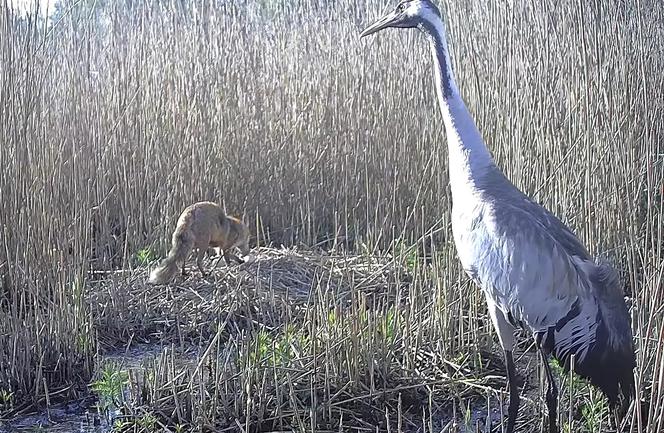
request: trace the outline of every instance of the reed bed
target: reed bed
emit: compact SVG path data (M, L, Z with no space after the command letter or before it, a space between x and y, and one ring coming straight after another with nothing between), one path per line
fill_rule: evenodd
M405 268L398 270L393 260L371 256L345 256L314 253L292 249L256 248L252 253L253 260L238 266L219 265L216 257L211 263L213 274L203 279L198 272L174 279L170 284L163 286L149 285L147 268L139 268L130 272L116 271L98 272L96 280L90 282L86 301L90 308L98 338L106 348L113 348L129 342L170 344L179 343L181 347L207 340L217 331L216 324L221 314L230 317L227 321L243 329L253 324L260 324L266 328L278 328L284 317L292 317L302 313L310 302L324 303L329 310L341 314L352 307L352 294L359 290L367 296L374 295L372 303L395 304L397 289L412 278ZM335 294L334 301L316 301L316 287L324 287ZM399 292L402 298L408 294Z
M165 426L207 431L282 431L294 428L299 431L373 428L410 431L459 422L464 416L454 417L456 400L469 407L469 419L481 419L499 410L498 397L504 384L502 358L491 354L487 337L482 351L479 344L469 351L449 351L452 341L472 337L463 324L445 323L445 315L432 315L449 295L436 282L446 269L437 258L424 265L413 253L384 256L326 254L263 247L255 252L255 261L238 266L215 269L209 277L192 276L180 277L169 286L146 285L147 272L117 272L90 285L90 304L97 329L111 331L112 340L100 334L100 341L112 341L111 347L158 340L165 350L158 356L143 363L143 369L132 375L129 395L124 395L120 431L148 431ZM529 363L528 374L536 376L535 363ZM530 381L529 391L536 389L536 380ZM529 411L537 411L537 405L530 404ZM444 350L439 342L449 341Z
M469 379L484 381L482 354L494 345L481 294L460 272L450 238L445 139L432 92L428 49L416 32L387 33L363 42L358 39L359 30L386 7L382 1L259 1L63 2L50 20L13 13L8 2L0 2L0 366L0 417L79 395L90 378L98 346L126 344L133 338L207 347L208 377L198 369L176 373L163 358L141 407L157 410L160 402L188 412L160 418L160 422L180 421L195 429L224 424L218 414L234 414L245 432L280 414L279 423L299 429L338 428L345 412L329 405L341 401L364 405L362 414L387 429L405 429L397 398L377 405L359 397L412 385L418 392L418 424L427 417L431 431L439 407L457 411L464 400L458 375L450 384L434 374L456 356L464 357ZM564 219L596 255L607 256L621 271L632 313L638 360L638 400L621 430L652 433L664 430L663 336L664 119L664 6L659 1L601 1L483 2L469 0L443 4L456 73L463 95L497 161L515 184ZM273 284L295 290L305 280L323 297L340 286L361 293L359 281L338 283L332 270L274 282L240 281L231 269L206 286L173 287L148 295L143 291L144 263L164 254L176 217L187 204L204 199L217 201L252 224L253 245L299 245L301 251L320 248L332 255L352 252L369 261L389 256L412 274L408 289L390 289L394 300L358 305L355 297L342 324L329 325L330 303L264 302L252 295ZM308 342L300 357L288 358L280 369L252 352L263 332L273 341L277 332L251 323L263 315L313 337L330 333L330 347ZM387 342L380 332L388 312L399 317L396 340ZM429 380L415 375L418 356L429 360ZM227 329L220 317L246 318L243 327ZM434 261L435 272L416 269L420 256ZM401 267L391 267L385 279L401 282ZM304 412L324 400L326 413ZM244 391L241 408L227 398ZM473 395L500 397L492 388ZM169 384L173 396L164 400L164 384ZM572 402L588 395L579 389ZM177 323L182 312L188 323Z

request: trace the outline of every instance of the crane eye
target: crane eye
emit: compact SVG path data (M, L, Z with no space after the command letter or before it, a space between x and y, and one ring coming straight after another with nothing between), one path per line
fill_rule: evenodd
M397 7L397 12L401 13L405 11L406 7L406 4L404 3L400 3Z

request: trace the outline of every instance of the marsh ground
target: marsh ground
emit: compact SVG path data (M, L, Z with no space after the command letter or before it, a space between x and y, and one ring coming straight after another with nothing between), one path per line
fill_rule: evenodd
M475 344L471 350L445 352L443 338L460 338L472 331L462 323L446 337L431 329L432 324L421 320L431 309L445 308L437 284L440 273L445 271L434 254L425 260L412 251L386 256L334 254L262 247L253 251L254 261L238 266L219 266L205 279L196 272L163 286L147 285L147 268L99 273L89 284L87 303L100 346L90 391L80 400L43 409L35 415L13 417L4 427L7 432L31 430L27 427L39 422L45 431L61 432L73 426L84 431L313 431L345 431L466 432L499 430L506 401L504 364L499 347L488 338ZM607 412L600 397L587 396L588 386L561 375L562 412L572 431L599 431ZM523 338L517 357L522 392L521 431L537 431L545 411L540 398L540 365L530 339ZM473 319L488 327L485 314ZM575 400L583 394L585 401Z

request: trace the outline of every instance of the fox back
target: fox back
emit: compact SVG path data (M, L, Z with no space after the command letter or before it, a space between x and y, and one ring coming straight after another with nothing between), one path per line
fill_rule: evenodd
M248 227L238 218L227 216L220 206L212 202L198 202L189 206L183 211L178 219L175 231L172 236L172 246L168 256L157 269L151 273L150 282L161 285L171 279L180 263L184 264L191 250L195 248L199 250L199 257L197 261L202 272L201 260L203 251L210 247L217 247L223 249L226 256L229 250L235 247L239 248L245 257L249 252L248 238L249 234Z
M226 216L222 208L217 204L210 202L199 202L187 207L181 214L177 222L176 228L173 234L173 240L175 243L175 238L185 236L193 241L196 245L208 238L214 238L220 236L222 223Z

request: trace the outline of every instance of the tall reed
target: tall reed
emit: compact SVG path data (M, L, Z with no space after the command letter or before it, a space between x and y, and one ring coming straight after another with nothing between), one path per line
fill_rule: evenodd
M208 199L223 202L229 213L241 214L254 226L255 244L277 243L383 251L418 242L435 248L449 264L440 287L454 287L461 276L451 246L445 139L432 91L428 49L418 34L386 33L369 41L359 41L358 30L385 7L382 1L263 1L228 2L207 0L199 2L66 2L49 21L14 15L6 2L0 7L0 266L3 296L0 300L0 389L14 392L18 401L43 398L48 390L86 381L96 345L90 317L81 299L90 270L136 266L135 253L148 248L163 254L177 214L193 201ZM638 351L640 396L650 405L648 420L635 416L633 431L660 431L664 420L664 391L661 387L663 278L662 225L664 172L663 7L659 1L626 2L577 0L505 3L470 1L443 4L460 89L500 166L515 183L571 225L593 253L607 255L621 270L631 302ZM463 284L463 292L464 307L482 305L480 292ZM472 317L466 317L471 330L489 332ZM455 324L465 311L454 309ZM427 310L432 315L450 306Z

